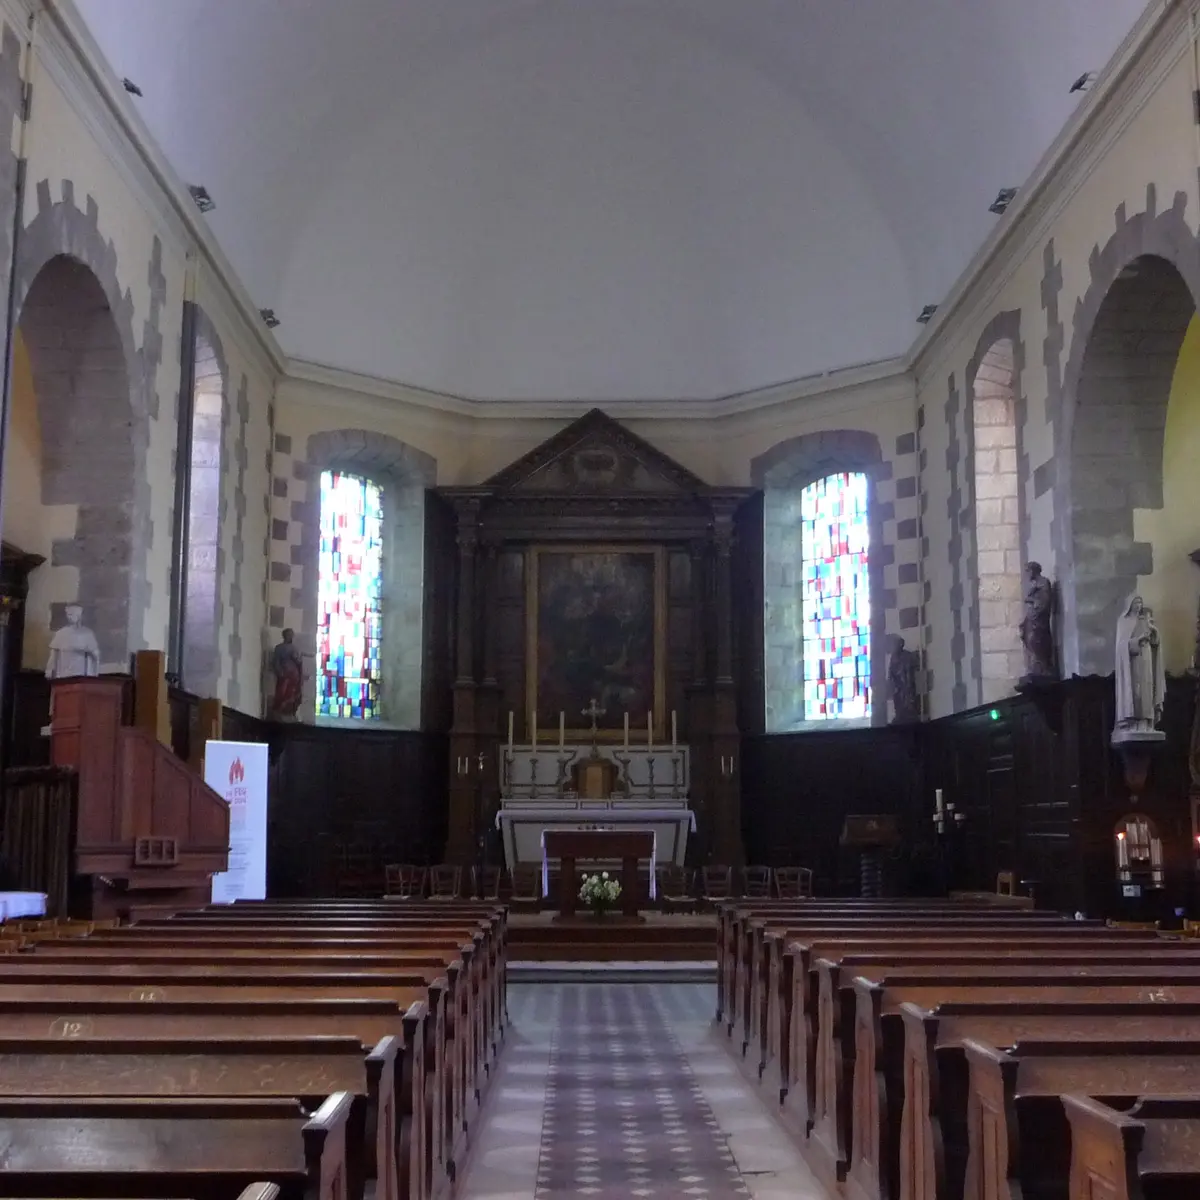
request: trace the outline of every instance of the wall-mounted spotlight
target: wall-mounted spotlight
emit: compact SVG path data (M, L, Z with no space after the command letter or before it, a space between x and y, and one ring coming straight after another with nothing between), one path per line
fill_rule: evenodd
M188 190L201 213L207 213L212 211L215 207L215 203L212 199L207 189L201 185L188 185Z
M263 308L259 310L264 322L268 328L273 329L279 326L280 322L273 309L267 308Z
M143 97L141 89L131 80L127 77L122 78L122 86L126 92L137 97Z
M938 309L938 305L934 304L924 306L917 318L918 323L925 324L929 323Z
M999 192L996 198L989 207L989 212L998 215L1002 215L1018 192L1016 188L1003 188Z
M1084 73L1075 80L1070 89L1070 93L1072 94L1089 90L1092 84L1097 77L1097 73L1090 71Z

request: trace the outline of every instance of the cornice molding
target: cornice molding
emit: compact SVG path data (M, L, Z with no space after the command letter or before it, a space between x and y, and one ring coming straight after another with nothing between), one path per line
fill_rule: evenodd
M917 379L933 373L953 355L960 337L982 321L1012 277L1030 260L1076 194L1153 96L1189 46L1189 20L1197 0L1150 0L1143 14L1034 169L987 240L974 255L906 357Z
M197 266L217 283L210 291L215 300L205 310L229 330L244 349L251 349L265 372L275 377L284 371L286 358L270 331L264 325L258 310L190 196L113 73L72 0L39 0L38 44L47 67L98 144L154 218L173 237L181 254L194 253ZM36 130L37 95L35 82L33 123Z

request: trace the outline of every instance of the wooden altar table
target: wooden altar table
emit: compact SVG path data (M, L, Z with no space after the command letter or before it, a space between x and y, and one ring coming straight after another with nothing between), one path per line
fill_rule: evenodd
M573 917L578 907L579 880L576 865L578 861L598 861L616 859L622 861L620 907L626 916L637 917L639 907L639 861L650 861L652 877L656 835L650 830L548 830L543 835L544 854L548 858L555 857L560 860L560 916Z

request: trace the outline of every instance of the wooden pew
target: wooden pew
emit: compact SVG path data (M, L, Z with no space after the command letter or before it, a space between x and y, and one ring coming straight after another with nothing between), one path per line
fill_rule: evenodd
M7 1195L33 1197L102 1195L184 1197L194 1200L223 1200L255 1178L279 1185L282 1200L337 1200L346 1193L345 1138L353 1098L345 1092L329 1096L310 1118L296 1101L239 1099L42 1097L0 1100L0 1184Z
M394 1094L400 1045L396 1038L384 1038L365 1055L357 1037L293 1039L232 1039L202 1038L113 1041L0 1038L0 1098L41 1097L149 1097L153 1096L293 1098L312 1108L334 1090L353 1096L346 1132L346 1186L350 1200L361 1200L367 1181L374 1183L374 1200L399 1200L422 1196L423 1180L409 1180L408 1163L402 1153L414 1130L399 1131Z
M0 1039L45 1038L61 1040L214 1037L231 1039L260 1038L354 1037L365 1051L389 1036L403 1039L399 1086L393 1088L397 1101L397 1135L402 1143L408 1130L408 1179L422 1181L426 1196L441 1185L442 1174L452 1179L454 1168L437 1085L426 1063L433 1053L427 1031L434 1026L417 990L406 1008L390 1000L335 1000L210 997L196 1001L58 1000L39 998L0 999Z
M1085 1096L1069 1095L1062 1101L1071 1127L1072 1147L1069 1200L1193 1200L1200 1192L1200 1098L1182 1099L1143 1098L1125 1113Z
M879 1176L894 1179L899 1170L901 1117L906 1095L902 1007L906 1002L925 1008L943 1004L988 1004L1022 1010L1067 1004L1100 1011L1114 1004L1141 1005L1159 1012L1176 1003L1200 1004L1200 977L1192 967L1173 968L1164 980L1131 964L1126 966L1045 970L1022 975L1001 966L977 975L915 975L895 972L869 979L860 976L844 986L854 997L852 1025L844 1016L849 1006L844 994L835 1002L843 1018L824 1017L825 1005L833 1005L831 978L821 962L822 1011L815 1110L811 1118L816 1163L840 1181L846 1178L852 1159L862 1188L876 1187ZM1175 982L1174 972L1192 972L1190 981Z
M1185 1041L1023 1042L1006 1051L970 1039L964 1045L970 1073L969 1134L964 1200L983 1200L1015 1193L1029 1200L1065 1200L1070 1170L1070 1131L1061 1096L1073 1092L1104 1100L1149 1095L1160 1097L1200 1097L1200 1040Z
M1070 1041L1083 1047L1126 1040L1195 1042L1200 1036L1200 1004L1045 1004L1017 1007L1001 1002L977 1004L949 1003L930 1011L906 1002L901 1009L904 1024L903 1105L896 1167L886 1167L892 1175L899 1170L899 1195L914 1200L929 1200L962 1193L965 1178L969 1086L965 1044L972 1039L985 1045L1001 1046L1016 1042ZM850 1172L851 1180L883 1180L886 1131L854 1131L854 1159ZM861 1185L854 1194L874 1194L870 1185Z

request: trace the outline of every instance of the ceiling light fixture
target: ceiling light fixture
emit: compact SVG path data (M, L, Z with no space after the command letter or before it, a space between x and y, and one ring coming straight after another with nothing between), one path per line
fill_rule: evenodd
M127 77L122 78L122 85L125 91L130 94L139 97L143 96L141 89L131 80Z
M925 306L921 311L917 319L918 323L924 324L928 324L938 309L938 305L934 304L930 304Z
M996 198L989 207L989 212L998 215L1002 215L1017 194L1017 189L1012 187L1001 189Z
M1089 90L1091 85L1097 77L1096 72L1089 71L1084 73L1075 80L1070 89L1070 93L1072 94Z
M207 213L212 211L215 207L215 203L212 199L207 189L201 185L188 185L188 190L201 213Z
M280 322L273 309L267 308L263 308L259 310L264 322L269 329L273 329L279 326Z

